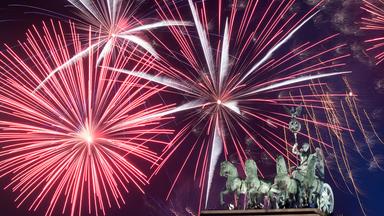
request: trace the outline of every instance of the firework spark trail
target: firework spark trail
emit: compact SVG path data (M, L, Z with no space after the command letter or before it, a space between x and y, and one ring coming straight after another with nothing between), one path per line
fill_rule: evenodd
M247 156L240 137L247 136L274 161L276 153L286 155L287 146L292 146L282 138L273 135L288 129L287 121L291 116L282 112L281 106L299 106L292 101L277 99L277 91L293 91L300 89L310 89L311 85L308 81L343 75L350 72L336 72L346 64L337 62L350 55L330 57L330 53L345 45L336 46L320 52L319 47L327 46L337 35L330 36L313 43L306 42L286 54L281 55L279 49L310 20L321 2L302 16L294 13L290 14L288 6L281 2L271 2L266 10L255 1L248 1L244 14L232 8L228 15L219 7L220 20L225 18L219 31L223 30L222 37L215 40L215 34L209 35L207 5L204 1L200 3L202 7L200 9L190 0L188 2L197 32L197 43L192 30L183 26L170 26L169 29L179 46L177 53L167 46L163 49L171 52L170 56L177 59L180 64L168 63L166 55L159 56L161 60L153 66L160 72L154 74L118 69L112 69L174 89L175 93L192 98L192 102L201 104L195 108L186 110L190 114L188 123L181 129L173 140L174 146L166 148L162 156L163 160L157 169L155 175L170 158L191 133L192 129L198 125L204 128L199 134L183 164L178 172L169 192L167 198L170 194L193 151L198 152L194 175L199 174L200 200L199 209L201 209L203 191L206 186L205 206L207 206L212 173L215 169L218 152L228 159L229 152L235 152L241 164ZM159 16L163 19L186 20L185 13L181 12L175 2L168 3L157 0ZM337 131L351 130L340 125L334 125L332 121L323 122L311 119L299 118L307 124ZM315 99L306 99L306 106L322 110L326 108L321 105L321 97L310 92ZM333 148L329 144L305 133L299 133L304 137L319 144L322 148ZM302 60L297 59L302 52L314 52L314 54ZM234 28L234 21L239 19L241 28ZM278 16L272 21L266 21L268 16ZM340 94L330 95L335 97L344 96ZM256 31L259 40L254 40ZM299 91L292 96L301 96ZM236 41L231 37L237 33ZM213 47L219 47L215 53ZM292 160L288 153L287 159ZM295 1L289 1L289 6ZM161 38L157 38L162 45ZM256 125L249 120L256 121ZM163 2L166 6L162 7Z
M353 193L351 187L348 183L350 181L347 181L348 177L345 173L344 169L348 169L348 165L343 151L341 150L346 144L344 140L343 135L340 131L334 130L333 128L329 128L328 132L329 138L331 141L333 148L332 147L333 153L328 155L333 155L334 158L339 172L343 180L343 182L347 189L352 195ZM324 105L330 108L326 110L325 114L327 119L337 125L341 125L341 122L338 113L338 109L336 108L336 104L334 99L330 97L328 93L326 93L326 89L328 90L329 89L327 85L320 87L320 91L324 94L326 95L323 99ZM336 141L338 145L334 145L334 141L332 140L336 140ZM342 158L341 162L339 162L339 158ZM351 134L352 130L351 129L349 134ZM320 133L319 136L323 136ZM337 137L334 139L333 136ZM342 166L344 163L344 168ZM345 94L346 96L349 94ZM325 139L327 138L322 138Z
M165 129L163 125L171 116L156 116L157 113L162 113L171 107L154 102L152 106L151 100L162 90L137 78L107 70L104 66L122 67L131 66L134 70L149 71L153 58L135 54L137 47L126 57L121 51L111 60L111 55L105 55L98 68L97 62L103 49L101 44L86 44L88 52L66 67L62 67L59 73L51 78L39 91L34 92L35 86L51 72L53 68L58 68L70 59L73 53L81 53L84 47L72 23L68 26L56 25L52 22L41 29L35 28L27 32L27 41L19 43L21 50L14 50L8 47L5 51L0 53L1 90L0 99L0 111L1 115L0 126L0 175L11 177L10 183L6 186L19 194L15 200L19 205L30 205L29 210L35 211L46 206L46 215L52 215L59 212L80 215L85 211L89 214L106 214L106 210L114 206L120 207L125 204L124 197L130 185L143 193L142 187L148 183L148 176L151 166L157 166L160 160L158 152L168 144L165 140L174 130ZM89 38L95 37L90 29ZM129 44L124 43L122 49Z
M320 139L328 139L331 141L333 154L328 154L334 157L339 173L343 180L346 189L357 198L357 200L363 214L366 215L366 214L361 197L361 191L358 186L356 181L356 177L354 177L352 168L354 167L352 158L355 158L355 153L349 149L354 149L352 145L349 145L350 141L355 145L358 156L367 161L370 161L368 157L372 158L372 161L379 170L381 167L370 143L367 133L368 131L365 127L363 122L367 122L372 128L373 133L380 142L381 138L375 132L375 128L365 110L364 111L365 116L360 116L360 110L357 101L357 95L353 93L351 86L345 76L343 79L347 91L342 98L329 97L329 90L328 86L316 85L320 88L313 87L312 90L317 94L325 94L322 100L327 109L323 109L324 113L329 121L336 125L342 125L344 121L348 129L349 128L356 128L356 130L349 130L349 133L343 133L340 131L329 128L328 131L328 137L323 136L316 125L315 128L317 135ZM357 136L363 136L366 145L359 147L355 138ZM365 147L369 150L369 155L363 155L361 148ZM335 174L329 171L330 165L328 165L327 169L334 182L336 172ZM306 112L310 115L315 115L315 110L310 110ZM336 137L337 146L333 144L334 137ZM340 103L339 109L335 106ZM339 187L341 185L335 184Z
M369 151L373 161L380 170L384 170L383 169L374 153L371 141L368 136L367 131L368 133L368 129L365 127L363 122L368 122L376 139L380 142L382 142L381 138L377 134L374 126L366 112L366 110L362 110L364 113L363 117L360 114L361 111L357 103L356 95L353 94L352 88L350 84L346 78L344 78L344 82L348 88L350 94L346 97L345 101L348 106L350 112L357 125L358 130L359 129L365 140L366 145ZM361 157L364 158L365 160L365 157Z
M74 55L70 59L51 71L45 79L36 87L35 91L39 90L51 77L64 68L70 66L80 58L89 53L89 50L94 50L95 45L96 46L102 47L101 51L98 56L97 65L99 65L103 58L111 52L119 44L126 42L131 42L135 47L139 46L145 51L157 58L159 57L157 53L150 43L141 37L144 31L150 31L158 28L183 25L190 25L189 22L169 20L163 20L158 22L146 24L142 24L142 21L138 20L135 15L140 5L133 1L109 0L94 1L90 0L68 0L74 7L80 11L79 15L82 19L84 24L82 29L88 32L90 26L92 26L92 32L99 36L95 38L88 38L89 41L98 41L92 45L85 48Z
M340 134L338 130L333 130L335 128L329 127L325 134L329 137L324 136L320 131L319 127L314 126L314 130L319 140L328 140L332 147L331 152L328 148L324 148L326 155L332 155L335 157L335 161L339 172L343 180L343 184L346 186L347 190L352 193L342 171L341 166L338 160L338 156L336 152L336 148L334 144L334 136L336 136L336 139L339 140L339 136ZM329 94L325 92L322 85L318 85L319 89L317 89L314 85L310 88L316 95L320 95L321 103L328 109L324 109L325 115L328 122L332 122L336 125L340 126L340 122L337 117L336 113L336 109L334 105L333 98ZM335 174L330 171L331 167L329 164L330 160L327 160L328 164L326 164L326 168L331 178L339 189L341 188L335 179L336 179ZM316 110L312 109L307 109L307 113L311 119L316 119L316 113L322 114L314 111ZM307 129L308 133L310 133L310 129L308 126ZM342 94L339 96L343 97L347 94ZM354 131L350 130L348 131L351 133ZM321 147L320 145L315 147Z
M348 178L352 184L352 188L354 189L354 193L356 196L359 204L361 208L363 214L365 215L365 211L363 207L362 203L360 199L359 190L353 178L352 172L349 160L345 146L346 144L344 139L340 131L336 131L329 127L328 132L329 138L331 141L333 147L332 149L334 153L335 160L339 170L339 172L343 179L343 181L346 187L351 194L353 193L348 184L346 179ZM326 117L337 124L341 124L336 113L337 109L336 110L334 104L329 96L324 96L323 103L331 109L324 109ZM340 154L343 160L342 161L348 174L347 176L344 176L344 171L343 171L339 162L337 158L336 148L333 144L333 138L332 133L337 137L338 146L340 147ZM322 140L324 135L321 135L319 128L315 126L315 129L317 137ZM338 184L335 182L335 178L333 173L329 171L329 164L326 167L332 179L335 183L338 188L340 188ZM316 118L314 110L307 110L307 113L313 116L310 118ZM316 88L312 88L314 92L317 92ZM344 108L342 108L345 116L346 114ZM307 129L308 133L310 130L308 127ZM323 87L321 90L324 93ZM346 97L350 94L345 94ZM350 130L351 137L353 137L351 132ZM344 119L347 119L346 115ZM342 106L342 100L341 102L341 107ZM328 153L327 149L325 149L327 152Z
M367 110L364 110L365 116L369 122L371 128L378 140L379 140L381 144L384 144L384 142L382 138L381 138L377 132L377 131L371 119L366 111Z
M373 54L376 60L376 64L381 64L384 60L384 33L383 35L384 29L384 2L382 1L363 0L363 5L362 3L361 9L367 12L369 16L367 17L363 17L361 21L361 29L374 35L374 38L371 38L364 41L368 45L367 52Z

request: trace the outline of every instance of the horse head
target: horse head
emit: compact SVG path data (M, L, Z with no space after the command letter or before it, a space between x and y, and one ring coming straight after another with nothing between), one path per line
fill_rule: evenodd
M319 159L316 154L311 154L308 159L308 164L305 178L303 183L304 187L311 187L315 179L316 172L316 168L319 161Z
M322 149L318 148L316 148L315 151L316 151L316 155L318 159L318 164L317 162L316 168L318 172L317 174L318 174L320 178L323 178L324 177L325 167L325 162L324 155Z
M225 177L236 177L238 176L237 169L231 162L227 161L222 161L220 165L220 176Z
M283 176L288 175L288 172L285 160L283 156L279 155L276 160L276 175L279 176Z
M251 159L247 159L245 162L245 172L247 177L257 177L257 174L258 170L257 165L255 161Z

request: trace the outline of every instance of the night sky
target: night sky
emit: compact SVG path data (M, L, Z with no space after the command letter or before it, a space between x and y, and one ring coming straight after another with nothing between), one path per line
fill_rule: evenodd
M290 41L287 47L292 46L299 40L310 37L318 38L318 34L341 33L339 41L346 41L352 56L347 59L347 68L353 72L349 79L359 99L360 106L368 111L372 116L379 134L384 138L384 102L383 98L384 90L384 64L375 67L371 60L362 50L364 39L370 36L356 29L356 24L364 13L359 8L359 0L331 0L329 6L316 17L316 21L308 23L294 40ZM192 174L183 176L171 196L169 201L164 200L172 179L175 174L174 165L178 163L174 159L152 182L146 189L145 196L134 189L130 191L130 195L126 196L127 204L120 209L114 208L107 210L107 215L175 215L189 215L188 211L195 213L199 195L196 183L192 178ZM17 46L17 40L25 40L24 32L33 25L39 26L43 20L60 19L46 15L48 13L30 6L56 12L69 17L73 16L74 9L68 6L67 0L32 0L28 1L14 0L1 0L0 5L0 50L4 49L3 43L12 46ZM384 172L376 168L369 168L369 162L365 161L360 158L353 158L354 164L361 165L352 168L361 191L362 202L368 215L377 216L382 215L384 211L383 199L384 191ZM356 198L345 191L340 190L333 187L335 195L335 215L357 216L362 214ZM18 208L14 202L16 195L8 189L0 192L0 215L43 215L43 211L30 212L25 204ZM139 11L143 17L156 16L151 1L147 0L143 12ZM374 148L375 153L384 165L384 145L377 143ZM214 179L215 185L212 193L218 193L224 185L224 179L220 178L218 174ZM0 187L4 187L9 179L0 178ZM61 20L68 20L62 16ZM300 3L305 5L305 0Z

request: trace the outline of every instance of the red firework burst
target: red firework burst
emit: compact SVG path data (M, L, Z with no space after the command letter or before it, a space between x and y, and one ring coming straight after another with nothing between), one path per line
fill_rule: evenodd
M362 17L361 28L371 35L372 35L370 39L365 40L365 43L369 46L366 50L367 52L372 54L376 60L376 64L379 64L384 61L384 34L383 36L384 28L384 2L382 1L363 0L363 5L361 8L369 14L367 17Z
M151 106L151 100L161 89L140 81L134 77L124 75L96 66L102 47L88 44L89 50L87 55L80 58L63 68L38 91L33 91L53 69L58 67L84 48L75 29L74 25L64 26L51 23L51 27L46 25L40 31L35 27L27 33L27 41L19 44L20 52L9 47L1 53L0 64L1 79L0 110L1 114L0 129L0 176L10 176L12 181L6 186L19 194L16 199L18 206L25 204L30 206L29 210L36 210L46 205L46 215L51 215L60 209L62 213L69 212L72 216L86 211L90 214L106 213L106 209L124 204L124 195L128 190L128 183L142 191L142 187L148 183L147 171L160 160L157 152L167 145L164 138L173 131L163 128L163 122L171 117L147 117L170 108L160 103L154 102ZM99 65L106 66L122 67L129 65L136 69L145 71L150 69L148 60L142 56L136 56L135 49L127 56L120 52L112 57L107 54ZM122 50L128 45L123 43Z

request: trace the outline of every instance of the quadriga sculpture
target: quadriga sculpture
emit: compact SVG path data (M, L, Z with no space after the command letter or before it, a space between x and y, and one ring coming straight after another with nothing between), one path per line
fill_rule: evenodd
M263 180L259 179L258 174L258 168L255 161L251 159L245 160L245 168L246 180L240 179L236 168L234 165L227 161L221 163L220 175L227 178L226 186L226 190L222 191L220 195L221 204L224 205L224 196L230 192L235 193L238 197L242 194L247 198L248 208L266 208L271 206L265 203L272 203L273 208L311 207L318 208L327 214L332 214L334 206L334 198L332 190L328 184L324 182L324 158L322 150L318 147L312 155L310 152L310 144L304 143L299 150L297 135L301 129L301 125L297 118L301 113L302 107L295 107L287 110L291 116L291 120L289 124L289 128L294 135L295 143L292 149L292 153L297 155L300 161L299 165L293 169L292 174L288 171L285 160L283 156L278 156L276 160L276 175L274 179L273 185Z
M238 173L237 169L230 161L225 161L221 163L220 171L220 175L227 178L225 190L220 193L220 199L221 205L225 205L224 196L230 193L234 193L236 198L235 203L239 203L238 199L242 194L247 200L248 208L270 208L268 207L279 208L317 207L327 214L332 214L334 206L334 197L331 187L326 183L324 183L324 158L321 149L316 148L316 152L310 155L306 158L307 162L301 164L293 171L291 176L289 173L283 156L278 156L276 160L276 175L272 184L258 178L257 165L255 161L251 159L246 160L245 165L245 170L246 176L245 180L240 179ZM266 202L272 205L266 206Z

